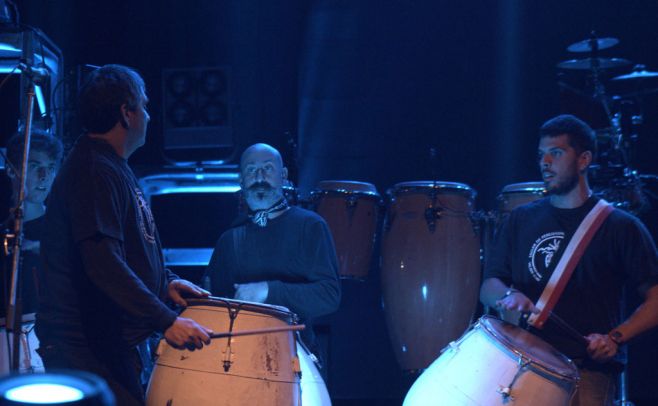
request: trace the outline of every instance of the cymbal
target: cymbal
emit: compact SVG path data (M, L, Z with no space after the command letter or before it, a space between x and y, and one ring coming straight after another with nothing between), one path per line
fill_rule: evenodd
M606 49L614 46L620 42L617 38L609 37L604 38L593 38L577 42L570 45L566 48L570 52L579 53L592 52L595 44L596 44L596 49L599 50Z
M585 58L581 59L574 59L561 62L557 64L557 67L562 69L581 70L591 70L595 68L602 69L621 67L631 64L629 60L618 58Z
M658 79L658 72L652 72L644 69L640 70L634 71L628 74L617 76L611 79L617 81L631 81L631 82L644 80L645 79Z

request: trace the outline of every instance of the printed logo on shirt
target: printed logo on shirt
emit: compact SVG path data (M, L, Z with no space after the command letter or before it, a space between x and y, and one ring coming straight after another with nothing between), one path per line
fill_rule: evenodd
M528 269L532 277L539 282L551 267L554 260L557 260L556 254L564 238L564 232L552 232L543 235L534 242L530 251L529 256Z
M153 216L151 211L143 194L141 190L135 187L135 198L137 202L138 206L138 219L139 227L142 232L144 238L147 242L151 243L155 243L155 224Z

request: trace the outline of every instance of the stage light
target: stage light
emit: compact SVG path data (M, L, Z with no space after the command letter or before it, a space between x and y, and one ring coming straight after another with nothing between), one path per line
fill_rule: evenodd
M10 375L0 379L0 405L69 405L110 406L115 405L114 396L104 380L95 375L80 371L59 371L54 373Z
M36 103L38 107L42 117L43 117L47 116L46 103L43 91L40 85L35 85L35 95L37 103Z
M26 384L7 390L5 396L8 400L16 402L44 404L61 403L73 402L83 399L84 395L81 390L66 385L49 383L38 383L33 384Z

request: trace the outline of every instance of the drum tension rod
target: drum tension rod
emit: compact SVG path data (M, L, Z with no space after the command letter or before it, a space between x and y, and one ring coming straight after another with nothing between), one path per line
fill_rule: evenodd
M428 226L429 231L432 233L436 230L436 220L439 220L441 218L443 211L441 208L437 208L432 205L425 209L424 216Z
M497 393L501 394L503 402L512 401L514 400L514 396L512 396L512 388L516 381L519 377L523 371L531 362L530 360L525 361L521 355L518 360L519 367L515 375L510 383L507 387L500 387L497 389Z
M232 339L229 335L227 338L227 345L224 360L222 361L224 372L228 372L233 362L231 359L231 352L232 354L231 343ZM230 303L227 309L230 320L229 327L229 334L233 331L234 322L238 314L241 309L241 305L235 308L230 307Z
M345 199L345 203L348 214L348 223L350 227L352 226L353 216L354 218L354 213L357 207L358 201L358 196L350 192L348 196Z

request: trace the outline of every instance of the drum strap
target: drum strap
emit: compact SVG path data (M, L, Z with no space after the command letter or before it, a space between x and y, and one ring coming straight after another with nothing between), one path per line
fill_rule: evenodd
M536 314L531 314L528 319L528 324L541 330L564 290L577 265L593 237L609 214L613 211L613 206L601 198L586 216L581 223L570 240L553 273L542 293L535 306L540 312Z

